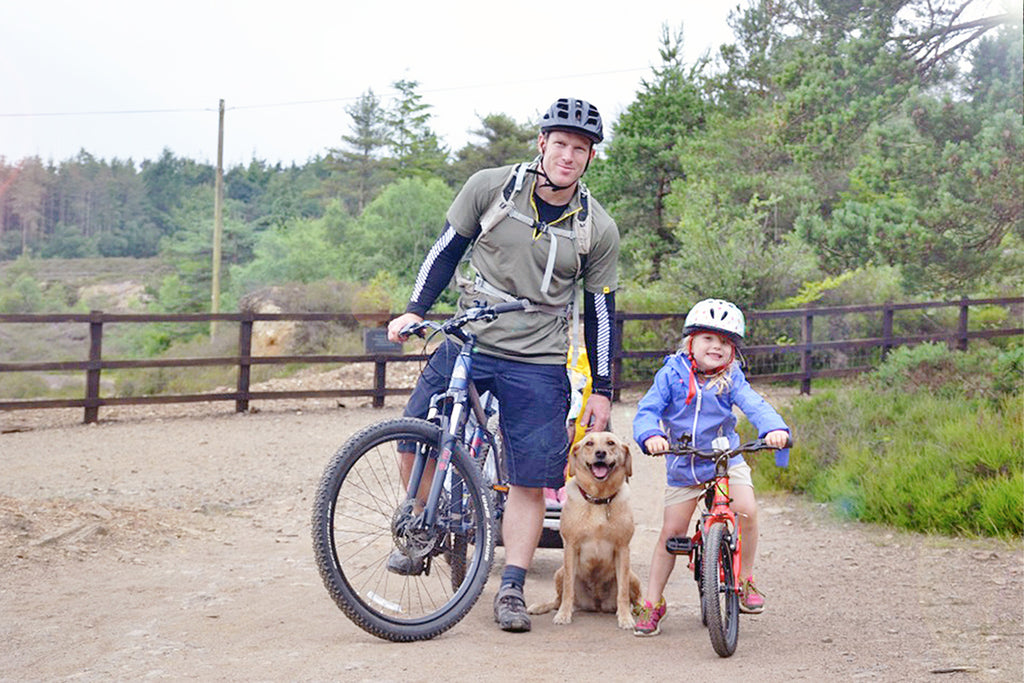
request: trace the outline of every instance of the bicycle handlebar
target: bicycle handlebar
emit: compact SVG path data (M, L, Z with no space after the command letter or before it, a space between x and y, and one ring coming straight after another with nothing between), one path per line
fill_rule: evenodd
M759 438L734 448L716 449L700 449L694 448L685 443L672 444L669 449L652 455L665 455L669 454L680 455L693 455L706 460L714 460L722 456L731 457L738 454L766 450L780 450L792 448L793 443L791 435L784 446L780 448L768 445L763 439Z
M493 320L503 313L522 310L526 309L526 301L504 302L492 305L475 306L466 310L461 314L440 322L427 320L408 324L400 330L399 334L405 338L413 334L423 337L423 330L429 329L435 331L440 331L448 334L460 329L469 322L477 320Z

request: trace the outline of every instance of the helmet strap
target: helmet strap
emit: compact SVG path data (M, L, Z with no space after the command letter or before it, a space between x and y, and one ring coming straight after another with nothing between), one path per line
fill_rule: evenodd
M683 403L688 406L696 395L697 386L696 383L696 363L692 351L692 337L687 337L686 342L686 349L690 364L687 395Z
M687 336L686 343L686 350L687 356L690 362L690 372L688 393L685 402L688 406L696 392L696 383L695 379L696 375L707 377L714 377L730 366L736 359L736 345L729 340L730 354L730 358L722 365L705 372L698 369L696 360L693 354L692 347L692 334Z
M561 186L553 183L543 167L543 159L536 169L528 169L528 172L535 174L543 179L539 186L543 188L550 188L556 192L569 189L576 183L566 186Z

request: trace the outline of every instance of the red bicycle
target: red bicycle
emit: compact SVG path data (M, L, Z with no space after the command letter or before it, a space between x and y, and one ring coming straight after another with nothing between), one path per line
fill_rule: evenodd
M704 484L704 506L692 537L673 537L666 540L666 550L673 555L689 555L689 568L693 571L700 595L702 622L708 628L712 645L716 653L722 657L731 656L735 651L738 640L740 610L742 527L730 505L728 467L729 458L739 454L775 449L760 438L731 450L725 437L715 438L709 451L690 447L688 435L685 441L671 447L667 453L694 456L713 461L715 465L715 477ZM785 447L791 447L791 440Z

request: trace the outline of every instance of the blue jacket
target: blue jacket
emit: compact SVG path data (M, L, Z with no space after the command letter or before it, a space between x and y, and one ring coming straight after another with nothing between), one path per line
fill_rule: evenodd
M652 436L663 436L675 444L686 434L695 434L694 445L701 449L710 449L712 440L719 435L728 437L732 448L741 444L735 429L738 420L731 409L737 405L762 437L774 430L790 430L782 418L762 396L752 389L737 364L731 370L731 385L720 394L714 389L706 389L698 376L696 394L687 406L685 402L689 387L690 361L684 355L677 353L666 357L663 367L657 372L652 386L640 401L633 423L634 439L646 453L644 442ZM692 456L669 455L666 460L668 484L672 486L689 486L710 480L714 474L714 464L710 461ZM777 451L776 464L783 467L788 463L788 449ZM730 459L730 467L743 462L743 456L737 455Z

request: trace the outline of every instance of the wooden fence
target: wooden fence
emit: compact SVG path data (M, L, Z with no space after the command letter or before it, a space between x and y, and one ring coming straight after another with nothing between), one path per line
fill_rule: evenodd
M88 326L88 351L86 360L60 361L0 362L0 373L23 372L85 372L84 398L0 400L0 411L82 407L86 424L98 421L102 406L234 401L237 412L247 412L251 401L265 400L371 396L375 407L382 407L386 396L408 394L410 389L387 386L387 364L425 360L426 356L382 351L360 355L252 355L253 325L262 321L331 322L376 329L389 317L385 314L277 313L170 314L112 314L96 311L86 314L0 314L0 325L78 323ZM1024 335L1021 323L1024 297L953 301L812 308L747 313L748 339L764 338L766 330L778 343L750 345L743 350L748 376L771 381L799 381L803 393L810 393L812 378L841 376L871 370L893 347L928 342L943 342L966 351L969 340ZM102 356L105 323L208 323L221 321L238 324L237 355L222 357L144 359L112 359ZM139 396L103 396L100 378L104 370L139 368L177 368L204 366L237 366L236 390L226 392ZM253 391L250 386L253 365L315 364L339 365L347 363L373 363L373 386L297 391ZM642 373L644 364L653 366L674 349L618 349L613 356L613 379L616 401L622 388L649 384L651 372ZM684 313L617 313L618 340L626 339L626 325L655 325L662 330L675 330L662 338L670 338L682 328ZM971 323L971 311L1001 307L1009 313L995 316L996 323ZM834 338L833 329L878 329L878 335L852 339ZM923 333L921 321L896 323L898 315L914 311L929 317ZM827 338L815 340L816 321L840 320L842 324L826 324ZM943 327L943 316L933 313L950 307L956 311L955 324ZM915 329L914 334L897 334L900 328ZM857 325L847 324L851 317L859 317ZM628 379L635 374L644 374L644 379Z

